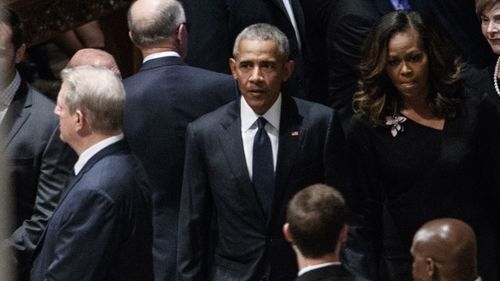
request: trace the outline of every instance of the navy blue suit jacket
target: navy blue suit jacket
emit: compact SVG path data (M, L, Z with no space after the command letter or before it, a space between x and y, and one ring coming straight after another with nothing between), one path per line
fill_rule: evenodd
M184 158L185 132L188 123L203 115L236 98L237 94L235 83L231 76L189 66L183 63L182 59L178 57L166 57L147 61L139 72L124 81L127 96L124 123L124 132L132 150L143 163L151 184L154 209L154 245L153 252L155 268L155 277L156 281L174 280L177 272L176 261L177 227Z
M31 256L64 189L67 178L76 159L76 154L66 145L61 142L59 138L58 121L53 112L55 104L23 81L15 95L0 126L0 152L6 173L10 178L8 189L14 196L15 201L14 208L15 213L14 224L15 230L7 241L8 245L16 250L18 267L18 280L28 280L31 263ZM8 183L4 178L0 184Z
M329 146L334 145L335 136L341 132L332 109L324 106L283 95L276 172L276 182L271 216L265 216L251 182L246 164L241 134L240 101L238 100L224 106L190 124L187 132L186 157L179 223L179 250L178 261L180 273L180 280L223 280L227 281L262 280L293 280L297 273L295 254L282 235L282 226L285 221L286 206L290 198L299 190L312 184L326 181L326 159L331 158ZM207 240L211 223L217 226L217 241ZM215 244L214 267L209 269L209 246Z
M149 187L145 173L139 161L131 153L125 141L120 141L101 150L88 161L77 176L71 180L57 207L35 252L36 256L31 274L31 280L36 281L47 280L132 281L142 280L146 281L153 280L153 270L151 249L152 241L152 214Z

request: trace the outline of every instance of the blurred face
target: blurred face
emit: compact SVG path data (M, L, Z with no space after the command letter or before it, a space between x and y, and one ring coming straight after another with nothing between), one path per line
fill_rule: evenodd
M57 98L57 102L54 111L55 115L59 118L60 134L60 138L62 141L71 145L71 137L75 128L75 122L76 114L71 115L69 109L64 100L65 94L67 90L67 86L66 82L63 82Z
M0 75L1 79L0 84L0 89L4 89L11 82L14 77L15 73L15 66L17 61L16 56L16 52L12 43L12 37L11 39L12 32L10 27L4 23L0 23Z
M492 50L495 54L500 55L500 2L486 8L481 16L480 15L481 21L481 29L484 36L487 40Z
M396 89L401 94L403 99L407 98L424 97L427 95L429 88L429 82L428 75L429 69L427 52L423 49L419 34L412 28L406 31L397 33L390 39L388 44L387 61L386 70L388 75Z
M264 114L274 103L279 95L282 83L289 78L293 70L293 62L281 57L278 52L277 44L271 40L264 41L243 39L238 46L239 54L236 58L230 59L230 66L233 77L237 80L240 91L244 99L254 111L260 115Z

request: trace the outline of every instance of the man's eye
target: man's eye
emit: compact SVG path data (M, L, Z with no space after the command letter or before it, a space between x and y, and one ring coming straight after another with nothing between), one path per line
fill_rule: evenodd
M489 19L487 17L483 16L482 15L480 19L482 20L480 21L484 23L489 21Z

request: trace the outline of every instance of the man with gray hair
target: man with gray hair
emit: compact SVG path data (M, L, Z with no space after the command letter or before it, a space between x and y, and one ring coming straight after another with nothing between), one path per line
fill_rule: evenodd
M107 69L90 66L80 66L63 70L62 75L63 81L54 112L60 119L60 138L74 149L79 157L74 167L74 177L69 183L35 251L35 258L30 280L93 280L148 281L153 279L151 247L152 243L151 204L148 181L144 170L123 139L122 128L125 94L121 81L114 73Z
M244 29L237 37L233 56L230 60L230 67L234 78L237 82L242 97L200 118L189 125L186 136L186 157L179 220L179 244L178 262L180 273L179 280L222 280L226 281L265 280L294 280L297 274L297 267L293 251L282 235L282 226L285 222L286 204L295 193L308 185L327 181L326 165L334 157L330 153L336 134L340 133L334 112L327 107L292 97L282 90L282 83L288 79L293 71L294 64L288 57L289 48L286 36L276 27L266 24L255 24ZM211 224L216 226L217 237L210 239ZM215 245L215 254L211 254L211 245ZM213 267L209 267L212 259Z
M177 228L184 159L185 131L188 123L203 115L236 98L237 92L231 76L189 66L184 63L182 58L187 54L188 26L181 2L174 0L137 0L131 7L128 13L129 34L131 39L140 50L144 58L143 66L138 73L124 80L127 97L124 124L124 133L133 151L143 163L151 183L154 211L153 225L154 231L153 253L155 269L155 281L176 281Z

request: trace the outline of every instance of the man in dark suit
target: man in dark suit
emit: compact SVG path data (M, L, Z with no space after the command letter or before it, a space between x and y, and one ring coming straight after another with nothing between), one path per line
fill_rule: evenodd
M439 281L481 281L481 277L478 277L476 236L471 226L460 220L451 218L444 218L430 221L425 224L415 233L411 249L411 253L413 257L413 280L418 281L432 280Z
M191 35L189 43L189 53L186 58L187 63L196 66L221 72L230 73L227 62L231 56L233 44L236 37L245 27L257 23L267 23L275 26L285 33L290 43L290 58L295 61L295 68L293 74L284 86L288 93L296 97L309 98L309 86L315 84L310 80L315 78L305 74L305 59L309 54L308 43L306 36L304 16L299 0L255 0L251 1L239 0L182 0L186 8L187 20L192 24Z
M31 255L63 191L65 182L76 157L69 147L63 144L58 138L57 119L52 113L54 106L53 102L31 87L22 79L16 69L15 65L23 60L26 46L22 42L22 25L16 14L12 11L0 7L0 44L1 48L0 63L0 150L4 171L10 180L3 178L1 185L5 185L5 190L12 194L14 199L13 207L14 215L12 228L9 232L10 238L4 241L3 246L15 250L18 275L17 280L29 280L29 271L31 264Z
M86 280L99 281L118 280L122 281L153 280L152 248L152 208L147 177L140 163L131 152L124 140L121 128L125 103L125 92L120 79L110 70L87 65L65 69L62 73L63 82L54 112L60 119L60 138L71 146L79 156L74 168L74 176L70 182L48 224L41 241L37 246L30 280Z
M233 57L230 61L233 76L237 81L242 97L200 118L187 127L186 156L179 222L179 243L178 264L180 272L179 280L293 280L297 270L293 252L284 239L281 229L284 222L286 203L297 191L311 184L325 181L325 160L333 157L327 153L335 134L342 133L336 125L333 111L327 107L291 97L281 91L282 83L289 78L293 70L293 61L288 60L288 41L285 35L275 27L267 24L255 24L244 29L236 39ZM217 235L216 241L210 240L209 231L213 221ZM214 255L209 255L210 245L215 245ZM208 263L212 258L214 265Z
M156 281L175 280L177 269L176 263L177 229L180 195L182 183L185 143L185 132L188 123L230 101L236 99L238 94L233 80L231 76L189 66L184 63L182 58L187 53L188 27L182 6L178 1L139 0L133 4L129 11L128 18L131 39L144 55L144 64L140 71L124 81L127 95L124 124L124 133L133 151L145 166L152 188L154 212L154 236L153 251L155 270Z
M322 184L315 184L300 191L293 197L289 204L287 211L287 221L283 227L283 231L286 238L292 245L297 257L297 262L300 270L296 281L354 281L354 279L341 264L339 258L341 243L345 240L347 233L347 227L345 224L345 203L341 193L329 186Z

